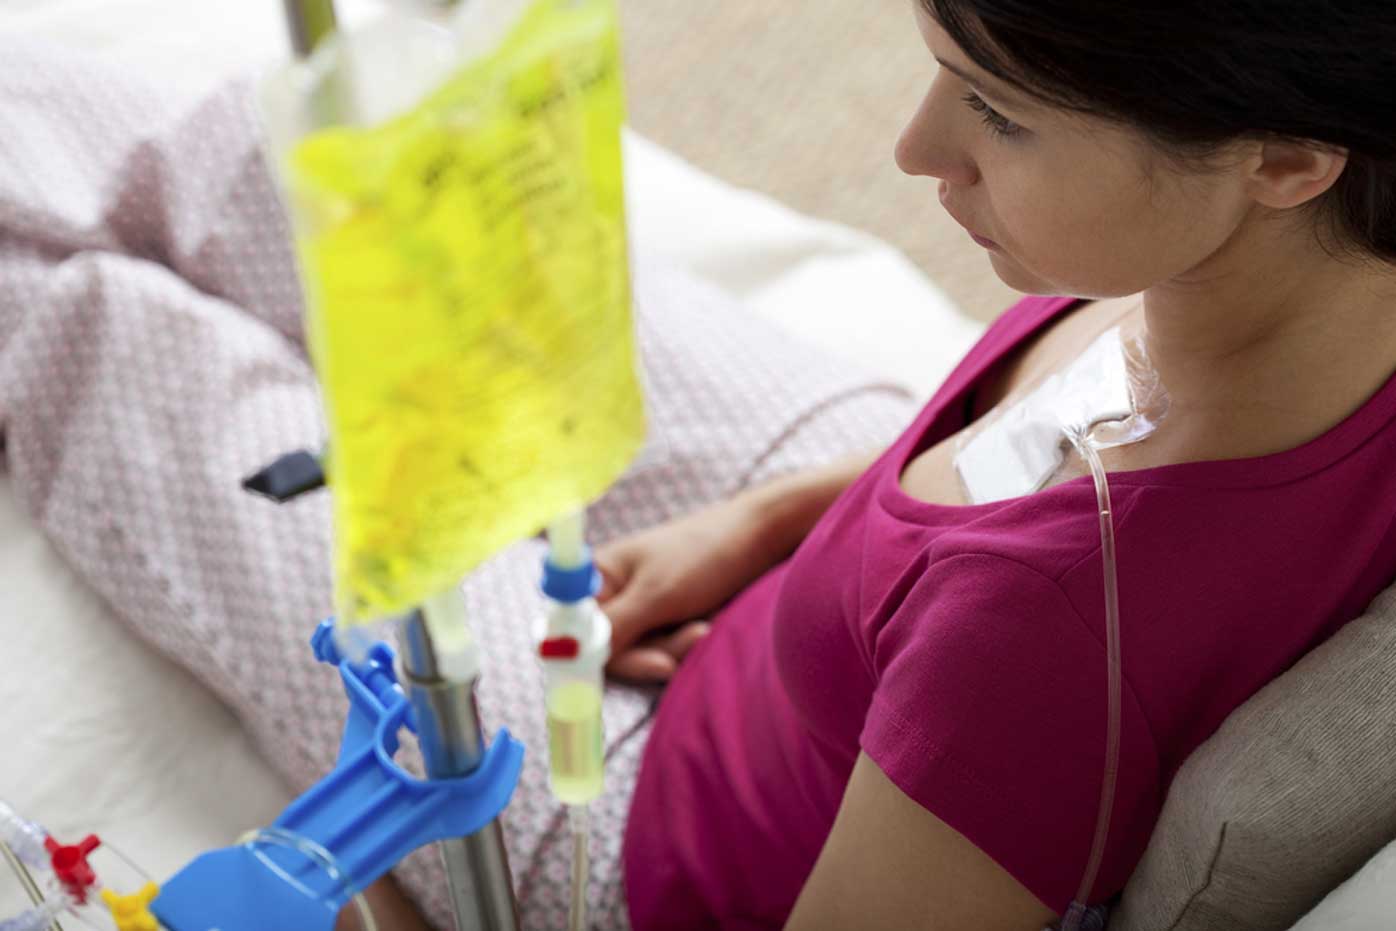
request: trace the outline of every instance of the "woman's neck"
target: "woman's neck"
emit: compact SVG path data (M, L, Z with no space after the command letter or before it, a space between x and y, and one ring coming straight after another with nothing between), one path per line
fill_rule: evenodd
M1257 218L1247 223L1205 262L1185 275L1145 291L1143 306L1150 358L1171 398L1174 422L1186 411L1188 444L1208 449L1209 457L1233 458L1279 452L1315 438L1361 406L1396 371L1396 268L1329 255L1314 237L1288 231L1279 221Z

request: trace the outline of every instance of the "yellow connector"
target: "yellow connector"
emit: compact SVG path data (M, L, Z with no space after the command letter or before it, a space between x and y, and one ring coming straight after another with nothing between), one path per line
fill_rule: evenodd
M159 894L159 886L153 882L149 882L139 891L130 895L119 895L108 889L102 889L102 899L109 909L118 931L160 931L159 923L149 910L149 906Z

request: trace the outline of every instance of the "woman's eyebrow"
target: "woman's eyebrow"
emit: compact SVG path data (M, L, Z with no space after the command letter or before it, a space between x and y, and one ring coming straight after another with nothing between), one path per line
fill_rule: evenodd
M1026 97L1007 88L1000 82L986 79L982 76L972 74L960 67L945 61L938 56L933 57L943 67L959 77L985 96L1008 103L1018 109L1031 109L1033 104Z

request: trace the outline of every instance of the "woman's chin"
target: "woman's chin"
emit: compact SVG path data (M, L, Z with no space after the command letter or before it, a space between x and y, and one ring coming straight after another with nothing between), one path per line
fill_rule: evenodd
M1054 290L1049 283L1027 271L1023 266L1015 261L1000 248L988 251L990 263L1001 282L1010 288L1025 294L1041 294L1054 293Z

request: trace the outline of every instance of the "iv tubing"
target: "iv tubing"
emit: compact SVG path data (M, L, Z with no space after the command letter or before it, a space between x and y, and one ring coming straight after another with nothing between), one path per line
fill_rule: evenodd
M569 820L573 833L572 892L569 919L569 931L586 931L586 906L589 871L588 839L589 835L589 821L587 805L582 804L569 805ZM582 565L588 557L585 545L585 510L579 509L554 521L548 528L549 560L560 568L570 569Z
M1107 475L1093 442L1085 431L1070 431L1070 440L1089 465L1095 486L1100 525L1106 617L1108 710L1105 766L1094 840L1080 887L1062 922L1062 931L1077 931L1085 913L1086 903L1097 878L1108 835L1116 790L1120 748L1122 675L1121 671L1118 593L1114 528Z
M54 924L58 917L68 910L73 903L65 897L44 901L32 908L12 918L0 920L0 931L47 931L55 926ZM94 926L83 920L90 927Z
M4 801L0 799L0 841L17 860L29 867L38 868L48 868L49 856L44 845L48 833L41 826L22 817Z
M6 863L17 878L23 890L30 900L30 904L39 906L43 901L42 893L30 874L27 867L10 849L4 841L0 839L0 862Z
M569 921L569 931L586 931L586 904L589 869L588 843L589 827L588 808L584 805L572 805L569 811L569 819L572 827L574 844L572 872L572 894Z
M571 569L580 566L586 558L584 539L585 525L585 510L578 509L554 521L548 528L548 539L550 547L549 558L552 563L560 568Z

